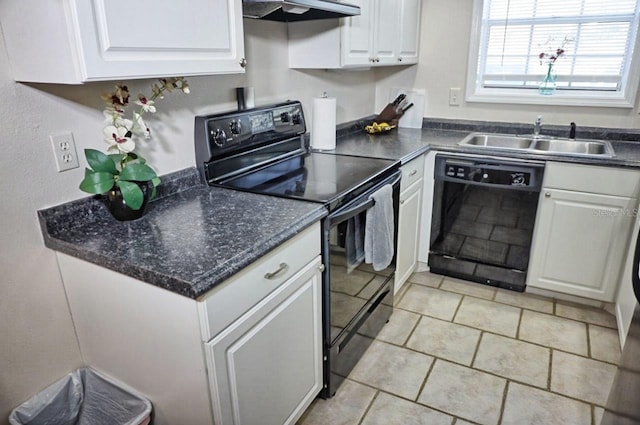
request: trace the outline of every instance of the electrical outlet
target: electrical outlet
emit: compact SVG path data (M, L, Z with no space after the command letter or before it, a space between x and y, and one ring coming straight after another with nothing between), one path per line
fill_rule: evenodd
M460 106L460 102L461 90L460 88L450 88L449 105L452 106Z
M51 142L58 172L60 172L79 167L79 164L74 140L71 132L54 135L49 135Z

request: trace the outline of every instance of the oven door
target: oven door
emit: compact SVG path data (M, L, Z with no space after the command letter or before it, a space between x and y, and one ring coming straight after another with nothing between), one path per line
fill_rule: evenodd
M367 211L374 206L370 196L385 185L390 184L393 189L394 221L394 253L397 245L397 236L400 172L397 172L343 207L330 214L324 222L323 234L323 258L326 269L323 275L323 327L325 347L324 387L321 397L328 398L333 396L339 385L350 372L377 334L388 320L393 308L393 280L395 269L395 255L390 265L385 270L375 271L370 264L363 263L363 252L359 247L363 237Z

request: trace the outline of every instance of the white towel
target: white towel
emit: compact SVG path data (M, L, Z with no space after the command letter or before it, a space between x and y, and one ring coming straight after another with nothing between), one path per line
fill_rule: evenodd
M370 197L376 202L373 207L367 210L366 216L364 249L365 251L365 263L372 264L374 271L379 271L384 269L390 265L394 255L394 219L393 190L391 185L385 185Z

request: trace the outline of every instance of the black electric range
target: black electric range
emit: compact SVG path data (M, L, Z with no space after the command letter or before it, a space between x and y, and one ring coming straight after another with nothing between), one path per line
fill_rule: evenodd
M328 210L328 215L322 222L323 299L324 387L320 395L326 398L331 397L388 319L393 309L393 277L395 269L395 257L384 270L373 270L359 258L353 258L349 240L354 232L348 229L356 223L364 228L367 213L375 204L371 196L386 185L391 185L394 211L394 229L397 229L397 219L400 175L399 166L395 161L309 151L305 141L306 126L302 106L297 100L247 110L195 117L195 146L197 167L204 181L210 185L293 199L322 203ZM397 230L393 236L395 248L397 240Z

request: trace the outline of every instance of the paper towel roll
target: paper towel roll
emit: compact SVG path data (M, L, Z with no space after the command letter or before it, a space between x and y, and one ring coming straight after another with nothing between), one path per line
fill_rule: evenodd
M311 145L312 149L321 150L333 150L336 146L336 98L322 97L320 98L314 98L312 106L313 110L311 133Z

